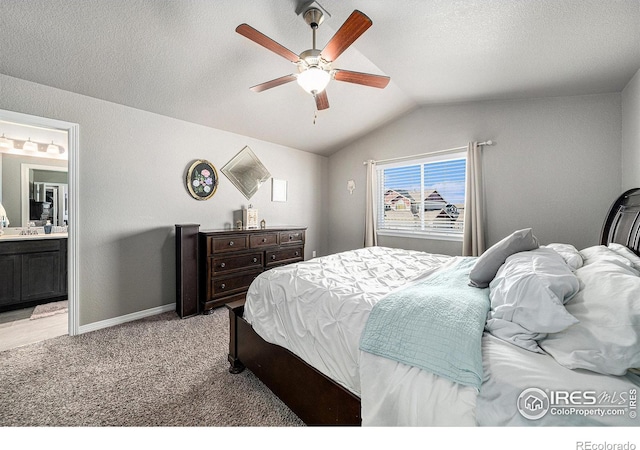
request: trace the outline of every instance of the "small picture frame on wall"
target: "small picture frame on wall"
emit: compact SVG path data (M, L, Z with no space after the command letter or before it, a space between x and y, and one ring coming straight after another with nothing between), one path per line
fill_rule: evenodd
M285 180L272 179L272 202L287 202L287 181Z
M195 160L190 166L187 172L186 179L186 187L191 196L197 200L208 200L215 194L219 181L218 174L214 166L208 160Z

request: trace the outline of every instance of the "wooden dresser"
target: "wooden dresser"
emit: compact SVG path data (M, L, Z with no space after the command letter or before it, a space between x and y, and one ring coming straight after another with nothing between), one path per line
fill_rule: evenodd
M263 271L274 267L304 260L305 228L273 228L244 230L203 231L199 232L201 308L204 313L209 313L211 309L229 302L243 299L252 281Z

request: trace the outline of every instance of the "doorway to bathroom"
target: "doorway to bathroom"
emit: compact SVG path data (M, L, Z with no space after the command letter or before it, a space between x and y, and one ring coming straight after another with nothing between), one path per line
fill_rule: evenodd
M77 240L77 184L78 138L79 128L77 124L0 109L0 216L0 226L5 225L0 236L0 265L4 253L6 266L15 270L14 274L2 283L4 288L0 295L0 351L19 346L65 334L77 335L79 327L79 302L77 284L78 245Z

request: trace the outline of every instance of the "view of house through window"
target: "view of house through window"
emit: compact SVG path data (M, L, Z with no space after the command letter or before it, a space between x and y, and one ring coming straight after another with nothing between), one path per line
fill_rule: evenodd
M462 239L464 219L466 156L463 152L407 162L387 164L378 164L377 169L378 191L377 214L377 225L379 234L396 235L409 234L437 239Z

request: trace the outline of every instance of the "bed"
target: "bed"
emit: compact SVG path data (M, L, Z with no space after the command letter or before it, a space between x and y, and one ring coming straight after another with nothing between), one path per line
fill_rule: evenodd
M637 426L636 397L640 382L636 369L640 366L640 188L626 191L613 203L602 228L600 245L579 250L567 243L539 244L531 229L517 230L476 258L457 257L381 247L374 247L344 252L273 269L261 274L250 286L246 300L228 304L230 316L229 360L232 374L248 368L308 425L427 426L577 426L592 425Z

